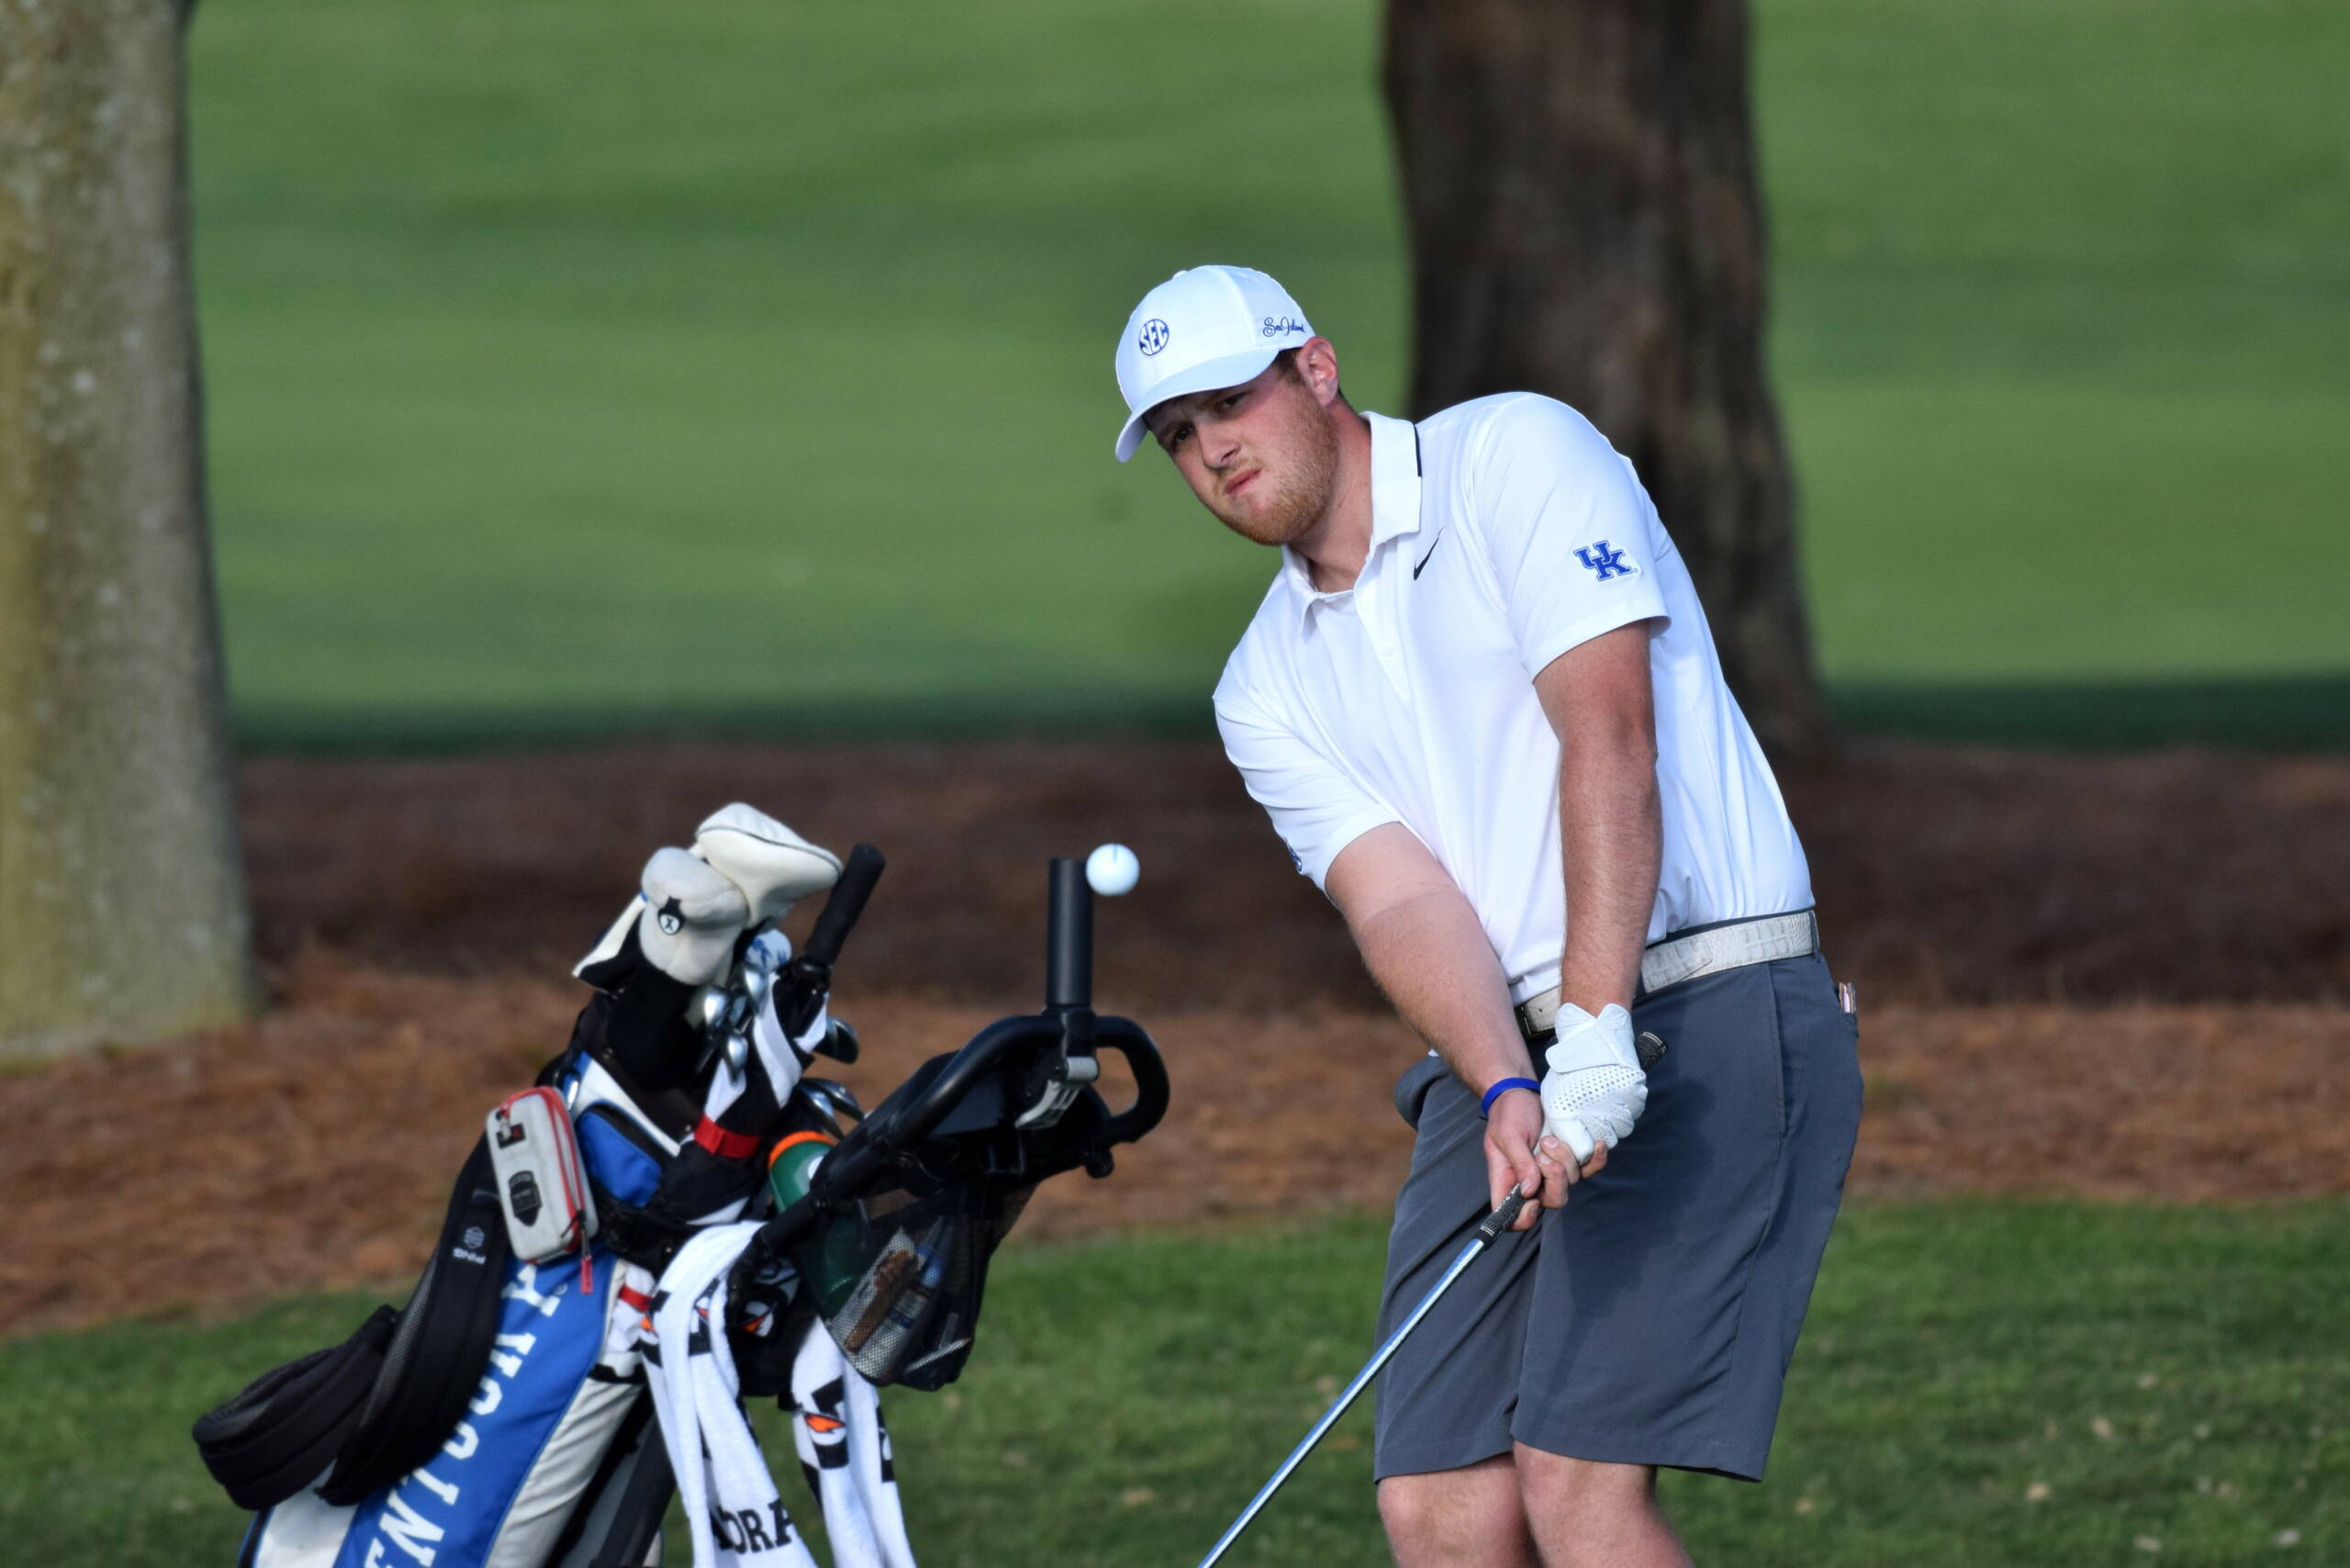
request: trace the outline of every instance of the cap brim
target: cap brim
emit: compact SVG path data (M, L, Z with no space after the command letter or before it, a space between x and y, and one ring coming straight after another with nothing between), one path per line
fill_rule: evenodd
M1127 461L1147 435L1143 421L1150 410L1171 398L1237 386L1254 379L1271 364L1282 348L1273 347L1208 360L1169 376L1150 391L1151 401L1131 414L1119 432L1113 450L1120 463Z

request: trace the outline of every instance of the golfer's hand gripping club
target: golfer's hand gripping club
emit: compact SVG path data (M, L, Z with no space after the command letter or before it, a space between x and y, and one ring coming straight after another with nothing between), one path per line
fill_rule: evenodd
M1488 1176L1489 1201L1498 1207L1515 1193L1524 1197L1515 1213L1516 1229L1530 1228L1543 1210L1565 1204L1573 1183L1603 1168L1606 1156L1603 1148L1586 1161L1576 1161L1561 1141L1547 1133L1539 1094L1530 1083L1495 1097L1488 1112L1483 1154Z
M1632 1129L1647 1103L1646 1078L1634 1039L1629 1014L1621 1005L1610 1003L1595 1017L1572 1002L1561 1006L1556 1020L1556 1040L1545 1055L1549 1070L1543 1081L1542 1098L1547 1131L1565 1144L1579 1165L1589 1160L1601 1145L1612 1149Z

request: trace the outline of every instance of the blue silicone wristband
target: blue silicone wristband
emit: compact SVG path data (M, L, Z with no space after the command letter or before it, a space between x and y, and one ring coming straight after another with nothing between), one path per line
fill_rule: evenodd
M1525 1077L1510 1077L1497 1081L1485 1092L1481 1103L1480 1113L1482 1117L1489 1117L1491 1105L1503 1093L1513 1089L1524 1089L1540 1094L1540 1085L1537 1081Z

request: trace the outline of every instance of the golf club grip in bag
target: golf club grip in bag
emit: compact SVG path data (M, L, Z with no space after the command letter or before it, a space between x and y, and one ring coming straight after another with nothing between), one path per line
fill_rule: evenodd
M1046 1011L1060 1012L1091 1008L1093 964L1093 901L1083 861L1069 857L1058 857L1049 862L1046 947Z
M778 1002L778 1017L789 1035L796 1037L804 1032L829 994L831 973L847 936L856 924L887 864L883 854L872 845L860 843L854 846L802 949L788 965L789 991Z
M857 922L887 864L883 854L872 845L861 843L854 846L840 875L812 928L805 948L806 958L828 967L836 962L846 936Z

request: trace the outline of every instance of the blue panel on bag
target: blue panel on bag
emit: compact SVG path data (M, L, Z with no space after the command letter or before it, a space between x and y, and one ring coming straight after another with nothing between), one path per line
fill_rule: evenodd
M333 1568L476 1568L485 1562L552 1437L580 1394L601 1353L621 1264L599 1246L590 1252L595 1288L582 1294L578 1258L509 1266L490 1362L459 1428L426 1463L387 1489L346 1510L301 1497L256 1516L240 1550L240 1568L265 1552L273 1562ZM621 1203L642 1206L656 1190L664 1161L598 1114L575 1116L582 1159L593 1182ZM576 1058L556 1085L567 1092L581 1076Z
M598 1288L582 1295L576 1260L560 1260L545 1265L517 1264L509 1282L493 1356L464 1419L431 1460L357 1509L334 1568L394 1568L397 1565L468 1564L483 1562L522 1483L600 1353L606 1324L606 1293L617 1276L617 1264L599 1249L592 1258Z
M583 1159L592 1179L624 1203L640 1205L649 1202L655 1189L661 1168L659 1161L632 1142L599 1115L587 1114L575 1119Z

